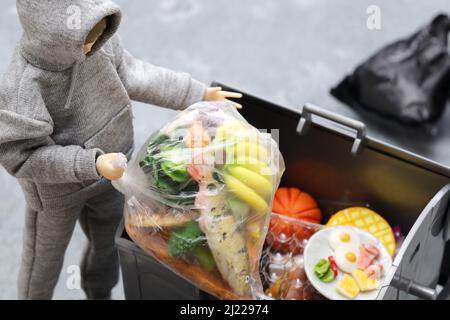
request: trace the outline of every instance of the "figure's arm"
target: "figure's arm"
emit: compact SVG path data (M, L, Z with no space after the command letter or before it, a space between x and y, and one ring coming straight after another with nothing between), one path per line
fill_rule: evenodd
M113 36L112 43L118 73L131 99L134 100L174 109L184 109L190 105L203 100L206 93L206 86L200 82L192 79L190 75L186 73L178 73L165 68L159 67L134 58L129 52L123 49L118 36Z
M155 66L135 58L126 50L122 47L119 36L114 36L112 40L112 45L117 67L118 73L131 99L134 100L153 104L168 108L177 109L183 109L199 101L222 101L231 98L239 98L243 95L237 93L222 91L222 88L208 88L203 84L191 78L189 74L175 72L165 68ZM238 108L242 107L239 104L232 102Z
M102 154L101 150L93 149L84 149L79 146L58 146L46 135L50 132L51 127L44 123L29 127L33 131L23 137L11 136L12 141L6 141L0 138L0 162L10 174L20 179L29 179L39 183L70 183L101 179L96 169L96 158ZM0 110L0 122L2 123L17 116L6 115ZM16 140L21 138L25 140Z
M0 162L11 175L21 179L29 179L39 183L69 183L100 179L96 166L96 160L103 152L98 149L85 149L79 146L59 146L50 138L53 131L53 122L47 111L42 98L37 87L27 88L27 97L19 97L20 109L15 106L0 106Z

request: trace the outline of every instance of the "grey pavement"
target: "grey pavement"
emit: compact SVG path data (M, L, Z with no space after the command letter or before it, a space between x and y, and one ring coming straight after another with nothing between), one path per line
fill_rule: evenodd
M217 80L275 102L293 107L299 107L305 102L311 102L352 117L361 118L355 113L332 98L327 92L335 84L358 63L383 45L400 37L411 33L439 12L444 11L450 12L449 0L214 0L119 0L125 16L120 32L125 45L135 56L158 65L191 73L194 77L207 83ZM24 201L19 188L15 181L0 168L0 299L16 299L16 284L21 250ZM450 166L450 127L443 122L434 129L423 134L410 130L403 130L390 123L369 124L369 134L427 156ZM5 72L14 47L21 33L15 10L15 0L3 0L0 12L0 73ZM135 103L136 146L140 146L151 133L167 121L175 113L163 109ZM69 290L66 284L69 278L68 266L78 265L85 239L78 227L66 255L65 264L55 294L55 299L85 299L82 290ZM373 3L381 8L382 30L368 30L366 26L366 8ZM120 283L114 291L114 299L123 299L123 289ZM450 109L444 117L450 118ZM432 148L429 141L435 142Z

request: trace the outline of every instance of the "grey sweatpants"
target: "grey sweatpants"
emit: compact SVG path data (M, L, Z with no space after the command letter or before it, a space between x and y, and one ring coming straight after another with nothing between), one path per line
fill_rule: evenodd
M85 203L73 205L58 213L38 212L27 209L22 261L19 279L19 299L51 299L63 264L64 255L78 219L88 240L88 244L80 267L82 280L81 285L88 299L108 299L112 289L118 281L119 271L118 256L114 242L114 236L123 212L123 196L112 189L104 193L91 198Z

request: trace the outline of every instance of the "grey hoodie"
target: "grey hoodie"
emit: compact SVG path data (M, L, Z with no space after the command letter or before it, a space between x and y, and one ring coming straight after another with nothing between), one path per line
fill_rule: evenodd
M115 35L121 20L121 12L118 6L110 1L96 0L17 0L17 9L24 32L21 40L15 51L11 65L0 83L0 162L10 174L18 178L25 193L28 205L35 211L46 210L61 212L71 204L83 201L107 188L109 183L99 177L95 167L96 158L102 153L121 152L130 155L133 147L133 131L130 99L177 109L182 109L203 99L205 86L194 80L188 74L177 73L136 60L121 46L119 37ZM83 54L83 45L90 30L105 16L108 21L107 29L87 56Z

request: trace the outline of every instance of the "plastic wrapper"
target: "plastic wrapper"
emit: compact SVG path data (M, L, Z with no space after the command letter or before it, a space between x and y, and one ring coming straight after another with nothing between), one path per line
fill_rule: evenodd
M266 243L261 258L261 269L262 281L265 292L261 299L292 300L319 300L324 299L314 288L309 281L304 270L303 257L303 251L310 237L322 228L322 225L311 223L277 214L273 213L271 219L270 228L266 239Z
M276 143L268 133L262 133L247 123L230 103L208 103L204 102L193 105L177 115L175 119L153 134L137 155L128 165L124 177L113 184L126 196L125 223L127 232L137 244L175 272L208 293L223 299L251 299L263 292L259 269L261 252L267 232L274 194L284 171L284 163Z

